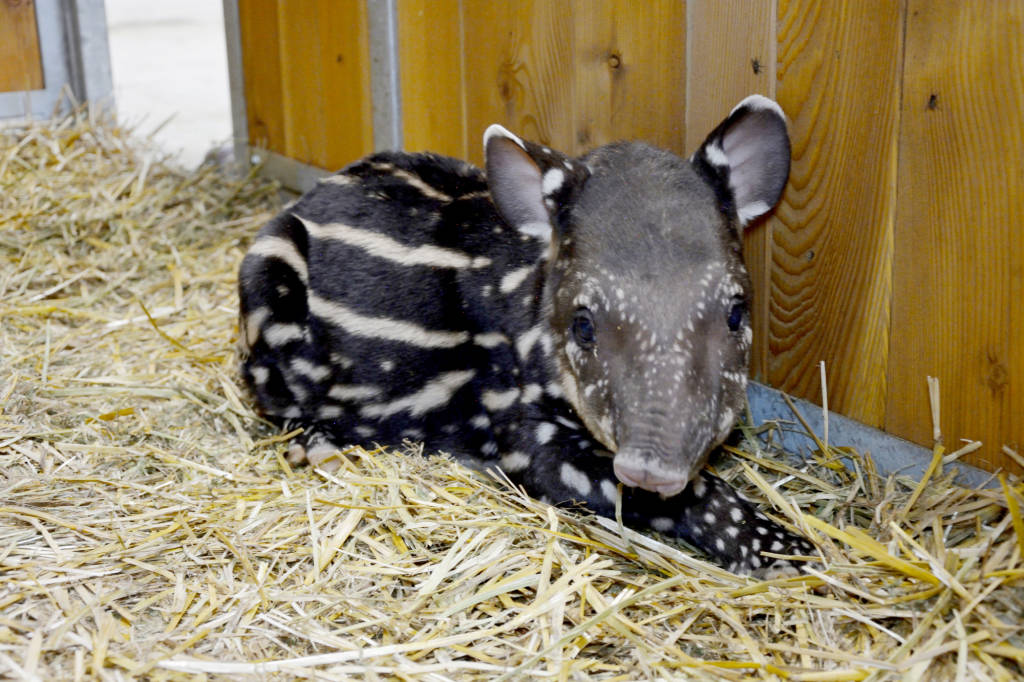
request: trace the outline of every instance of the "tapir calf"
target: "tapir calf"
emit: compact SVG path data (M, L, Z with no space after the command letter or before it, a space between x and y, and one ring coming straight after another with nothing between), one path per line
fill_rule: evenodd
M738 105L688 160L640 142L615 143L573 159L493 125L485 133L486 173L465 162L432 154L379 153L352 164L318 185L262 228L240 265L242 374L262 411L288 428L304 428L291 453L321 465L346 444L395 444L409 438L477 467L499 467L532 495L551 504L581 502L598 514L613 516L621 482L624 520L683 538L736 572L769 575L796 565L761 554L809 554L811 545L769 521L721 480L703 470L709 452L729 434L744 404L751 336L749 315L750 281L741 258L741 230L775 205L788 178L790 150L784 115L776 102L752 95Z

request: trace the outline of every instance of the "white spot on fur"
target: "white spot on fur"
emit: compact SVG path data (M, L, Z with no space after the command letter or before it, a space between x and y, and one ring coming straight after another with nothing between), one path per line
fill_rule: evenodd
M474 343L485 348L491 349L503 344L509 344L510 340L505 334L498 332L487 332L489 333L476 334L473 338Z
M581 471L568 462L563 462L560 469L560 476L563 483L567 486L575 490L584 497L590 494L591 490L591 480Z
M539 384L529 384L523 388L520 400L524 403L531 403L536 401L541 397L543 390Z
M650 526L659 532L667 532L673 529L674 525L674 521L670 518L666 517L658 517L651 519Z
M336 405L324 405L319 408L317 412L317 417L321 419L332 419L341 416L343 411L341 407Z
M265 384L269 377L269 369L262 366L255 366L250 369L255 384L260 385Z
M618 496L618 487L613 481L606 479L600 483L601 490L606 499L613 503L617 502Z
M486 408L492 412L500 411L506 409L516 402L520 394L519 388L513 388L505 391L484 391L481 396L481 401Z
M521 471L529 467L531 460L528 454L519 451L516 451L503 455L500 460L500 465L503 470L509 473L513 473Z
M552 168L545 173L542 179L542 193L545 195L551 195L560 189L564 181L565 177L564 171L558 168Z
M704 154L710 164L721 167L729 167L729 159L721 147L716 143L710 143L704 149Z
M538 443L542 445L548 443L553 437L556 431L557 427L553 424L549 422L543 422L537 426L535 434Z

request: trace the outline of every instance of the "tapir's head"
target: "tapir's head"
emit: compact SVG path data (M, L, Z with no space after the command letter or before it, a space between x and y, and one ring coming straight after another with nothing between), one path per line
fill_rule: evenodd
M555 364L566 396L595 437L615 453L614 469L621 482L671 496L681 491L704 464L711 449L727 436L744 404L751 336L749 311L750 281L741 257L741 230L752 220L770 210L778 200L788 178L790 151L784 115L776 103L758 95L743 100L688 160L637 142L604 146L577 160L518 138L496 125L488 129L485 139L488 177L493 200L505 220L526 233L550 241L545 299L554 345Z

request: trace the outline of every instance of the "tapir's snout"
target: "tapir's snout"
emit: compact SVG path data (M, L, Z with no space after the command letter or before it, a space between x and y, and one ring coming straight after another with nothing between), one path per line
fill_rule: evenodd
M703 459L690 469L664 466L662 459L645 451L626 447L620 450L614 457L613 466L616 476L623 484L657 493L664 497L671 497L682 492L703 465Z

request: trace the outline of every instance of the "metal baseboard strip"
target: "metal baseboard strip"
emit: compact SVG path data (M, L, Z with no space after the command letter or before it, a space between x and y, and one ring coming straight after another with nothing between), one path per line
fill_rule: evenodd
M829 412L829 439L831 444L850 447L863 454L870 453L880 474L900 473L919 481L932 458L932 452L921 446L876 429L839 414ZM754 425L774 420L796 424L794 428L784 428L775 433L776 441L787 451L799 455L814 451L817 447L813 439L805 433L786 401L783 392L756 382L750 382L748 389L748 400ZM997 486L992 474L967 464L959 463L951 465L958 469L957 483L966 487L978 488ZM824 431L824 415L821 407L805 400L789 397L796 409L820 439Z
M248 153L248 161L253 164L263 164L261 173L280 182L287 189L302 194L312 189L321 178L332 174L332 172L307 164L295 160L275 152L254 147L247 147Z

